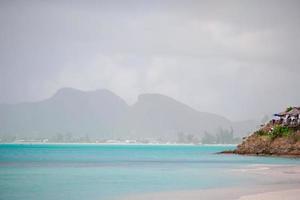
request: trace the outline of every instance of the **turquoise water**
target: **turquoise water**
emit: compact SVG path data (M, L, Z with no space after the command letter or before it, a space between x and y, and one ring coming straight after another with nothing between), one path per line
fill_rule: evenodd
M251 180L244 176L233 176L230 169L237 169L253 164L300 164L300 160L284 158L258 157L214 154L220 151L235 148L226 146L195 146L141 145L55 145L41 144L43 145L1 144L0 149L0 199L7 200L64 200L68 199L77 200L102 200L118 198L125 195L149 192L207 188L225 187L246 184L251 184Z

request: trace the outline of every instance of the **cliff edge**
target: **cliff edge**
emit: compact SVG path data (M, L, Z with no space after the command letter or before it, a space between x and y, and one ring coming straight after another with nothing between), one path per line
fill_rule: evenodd
M237 146L236 150L230 151L226 151L222 153L232 153L246 155L264 155L287 156L300 157L300 107L289 107L283 112L273 115L278 118L272 120L265 124L258 130L249 136L245 138L241 144Z

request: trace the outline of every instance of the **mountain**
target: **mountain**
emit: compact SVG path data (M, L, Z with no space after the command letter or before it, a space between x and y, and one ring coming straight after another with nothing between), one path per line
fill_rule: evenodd
M208 131L215 132L219 127L230 128L231 122L225 118L214 114L206 113L197 111L192 108L169 97L158 94L143 94L138 97L138 101L131 107L131 111L129 115L127 123L131 129L131 133L136 133L135 137L139 137L142 132L144 137L152 137L165 139L170 138L177 138L178 134L183 133L187 133L195 135L202 135L204 131Z
M35 136L46 137L59 133L70 133L74 136L81 136L88 135L92 137L98 137L100 133L102 137L109 137L110 132L119 124L121 119L128 111L129 107L124 100L107 90L98 90L89 92L85 92L70 88L62 88L50 98L36 103L25 103L13 105L0 105L0 133L5 134L14 134L14 135L31 137Z
M222 129L229 129L232 127L237 130L242 131L249 130L248 123L234 123L224 117L215 114L200 112L184 104L164 95L156 94L143 94L139 96L136 103L130 106L121 98L108 90L82 91L70 88L64 88L59 90L51 97L40 102L13 104L4 104L0 105L0 137L11 135L21 138L50 138L60 134L67 135L74 137L83 137L87 136L94 139L143 139L147 138L173 141L183 134L188 134L200 137L206 132L215 133ZM245 133L241 133L238 135L245 135Z

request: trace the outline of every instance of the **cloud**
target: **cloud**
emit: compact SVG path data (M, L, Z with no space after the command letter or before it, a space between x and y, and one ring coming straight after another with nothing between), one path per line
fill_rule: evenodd
M101 1L73 2L67 1L47 2L29 1L25 4L21 1L2 1L0 8L0 24L1 28L0 39L0 102L34 101L48 97L61 87L73 87L86 90L106 88L125 98L130 103L134 103L139 93L161 93L171 96L200 110L221 114L233 119L258 118L267 113L275 112L286 106L299 104L300 97L294 89L300 86L298 79L300 56L300 18L298 1L228 1L224 2L216 1L158 1L132 1L125 3L118 1Z

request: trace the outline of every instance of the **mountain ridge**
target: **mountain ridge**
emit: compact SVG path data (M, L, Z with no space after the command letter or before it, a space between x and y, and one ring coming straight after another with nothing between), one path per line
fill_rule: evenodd
M211 132L215 132L219 129L229 129L234 123L222 116L213 113L201 112L183 103L165 95L154 93L147 93L139 95L136 102L132 105L128 105L125 100L114 93L106 89L101 89L89 91L84 91L72 88L62 88L50 97L41 101L15 104L0 104L0 135L11 134L15 134L21 137L52 137L56 134L63 133L68 133L72 134L76 137L81 137L87 135L92 138L98 138L102 139L107 138L137 139L150 138L169 140L176 140L179 133L183 133L192 134L200 137L206 131Z

